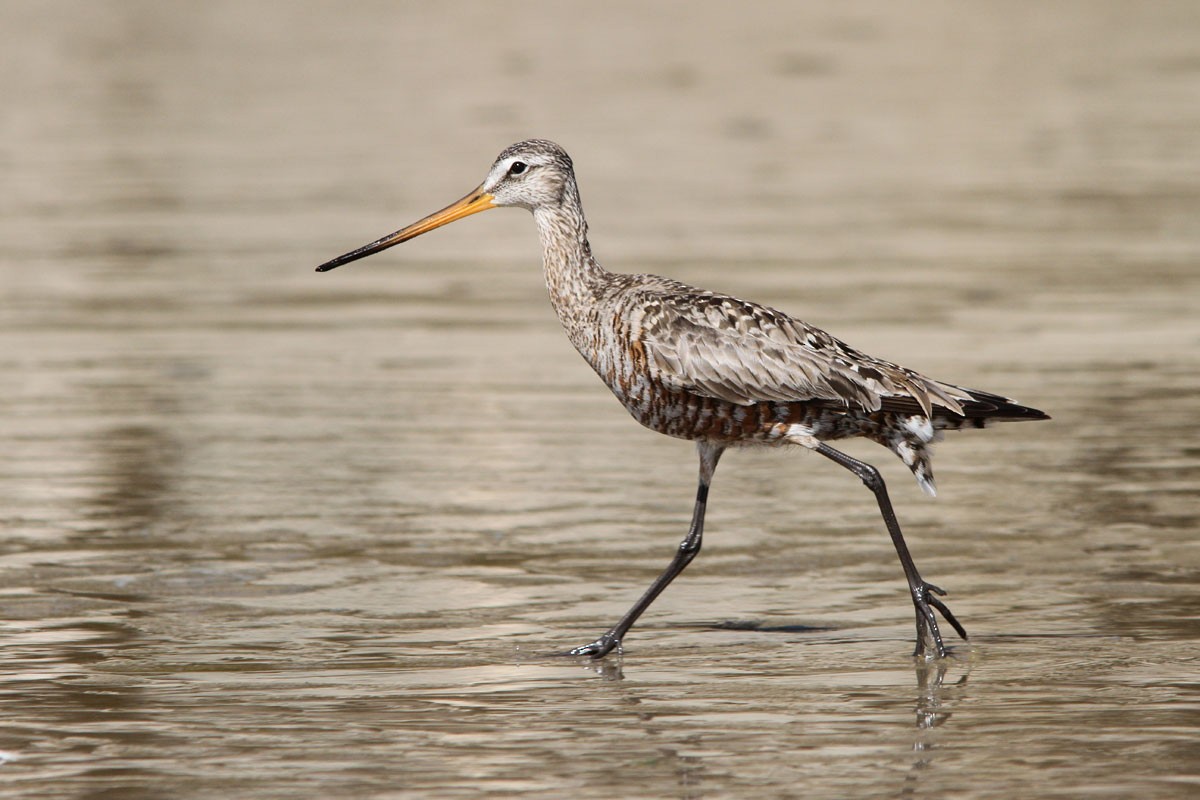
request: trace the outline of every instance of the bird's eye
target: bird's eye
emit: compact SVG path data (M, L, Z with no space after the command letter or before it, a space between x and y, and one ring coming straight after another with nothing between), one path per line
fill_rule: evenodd
M519 175L525 172L528 166L525 162L517 161L511 164L509 171L509 175Z

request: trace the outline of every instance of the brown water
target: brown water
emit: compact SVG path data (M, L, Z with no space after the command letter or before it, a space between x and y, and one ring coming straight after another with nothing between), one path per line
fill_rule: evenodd
M0 795L43 798L548 797L1190 797L1200 791L1200 443L1200 9L1193 3L771 5L503 4L37 3L0 7L2 303L0 307ZM532 224L522 211L487 214L325 276L314 265L442 206L476 184L500 147L531 134L561 140L575 156L598 255L613 269L660 272L785 308L878 355L1047 409L1055 421L952 436L938 451L939 500L927 501L895 458L867 444L850 449L883 467L919 565L942 586L973 639L936 667L911 659L912 618L899 568L868 492L832 464L798 454L731 452L716 475L705 552L631 633L625 655L597 666L544 655L587 642L617 618L663 566L687 525L696 474L692 447L637 428L568 346L544 297Z

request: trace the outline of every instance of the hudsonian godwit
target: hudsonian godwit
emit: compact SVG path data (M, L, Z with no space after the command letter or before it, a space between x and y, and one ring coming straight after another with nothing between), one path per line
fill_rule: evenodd
M720 456L730 445L799 446L811 449L856 475L873 493L900 560L916 612L916 655L922 655L930 644L939 657L947 653L934 612L935 608L964 640L967 632L940 598L946 592L922 578L908 550L879 470L830 446L827 442L861 436L889 448L909 467L923 490L934 495L930 447L946 429L980 428L993 421L1049 419L1045 413L997 395L938 381L856 350L826 332L776 310L653 275L610 273L593 258L571 159L561 147L551 141L532 139L509 146L498 156L482 184L457 202L396 232L320 265L323 272L372 254L469 215L496 207L515 206L531 210L541 239L545 277L551 301L571 342L638 422L658 432L696 442L700 461L699 482L691 524L668 567L616 625L592 642L570 652L599 659L618 647L634 622L700 551L709 486Z

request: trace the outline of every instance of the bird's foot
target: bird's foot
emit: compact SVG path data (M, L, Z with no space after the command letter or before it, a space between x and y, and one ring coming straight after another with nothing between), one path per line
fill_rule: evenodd
M579 657L584 656L597 660L602 658L615 649L620 653L620 639L610 631L590 643L570 650L566 655Z
M935 608L964 641L968 639L966 631L939 596L946 596L946 591L935 585L922 581L911 591L916 612L917 641L914 656L924 656L928 641L932 643L937 658L944 658L947 653L934 612Z

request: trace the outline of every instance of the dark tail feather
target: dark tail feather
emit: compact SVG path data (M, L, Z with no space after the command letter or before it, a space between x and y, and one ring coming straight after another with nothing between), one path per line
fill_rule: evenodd
M994 422L1047 420L1051 417L1040 410L1019 404L1008 398L982 391L971 389L963 389L972 399L959 402L965 412L961 415L952 413L940 408L934 410L934 424L936 428L953 430L964 428L981 428Z

